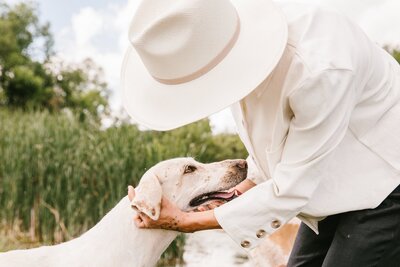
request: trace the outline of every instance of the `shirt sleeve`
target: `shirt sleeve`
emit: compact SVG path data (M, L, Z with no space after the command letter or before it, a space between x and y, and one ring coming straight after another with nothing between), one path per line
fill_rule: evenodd
M257 246L264 236L272 233L301 212L302 208L307 204L320 182L324 177L323 171L325 164L329 164L330 153L342 140L348 128L350 117L355 104L355 92L353 74L350 70L336 69L332 70L326 70L311 76L288 96L293 115L282 153L281 161L277 164L272 174L272 179L257 185L238 198L215 209L215 215L220 225L230 236L233 240L247 250L251 250Z

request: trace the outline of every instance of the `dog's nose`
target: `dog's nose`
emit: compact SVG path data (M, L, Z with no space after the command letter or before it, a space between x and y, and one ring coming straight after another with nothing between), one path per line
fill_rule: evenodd
M247 169L248 166L246 160L238 160L235 165L238 169Z

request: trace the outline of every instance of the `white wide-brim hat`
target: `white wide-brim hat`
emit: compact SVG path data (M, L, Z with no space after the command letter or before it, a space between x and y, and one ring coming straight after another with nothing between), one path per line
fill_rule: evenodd
M155 130L170 130L209 116L241 100L265 80L277 65L287 44L288 28L286 20L281 10L271 0L144 0L139 7L130 26L129 39L131 44L126 53L122 68L123 104L129 115L140 124Z

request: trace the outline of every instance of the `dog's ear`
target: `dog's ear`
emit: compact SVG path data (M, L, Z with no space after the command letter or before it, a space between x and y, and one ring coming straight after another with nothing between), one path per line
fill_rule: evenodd
M135 190L135 196L130 205L134 208L150 217L151 219L156 220L159 218L161 207L162 193L162 189L159 181L157 176L152 172L148 171L142 177L138 186Z

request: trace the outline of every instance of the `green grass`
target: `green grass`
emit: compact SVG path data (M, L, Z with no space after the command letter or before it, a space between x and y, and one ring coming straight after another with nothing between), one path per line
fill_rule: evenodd
M43 243L58 243L79 235L92 226L125 195L129 184L136 185L146 169L160 161L179 156L191 156L203 162L210 162L230 158L245 158L246 151L236 136L228 135L213 136L207 119L203 121L169 132L139 131L136 126L124 124L101 130L99 125L88 122L82 123L74 116L63 114L51 114L47 112L24 112L0 109L0 227L1 231L0 250L4 250L23 246L28 247ZM165 260L181 257L183 240L179 238L164 255Z

